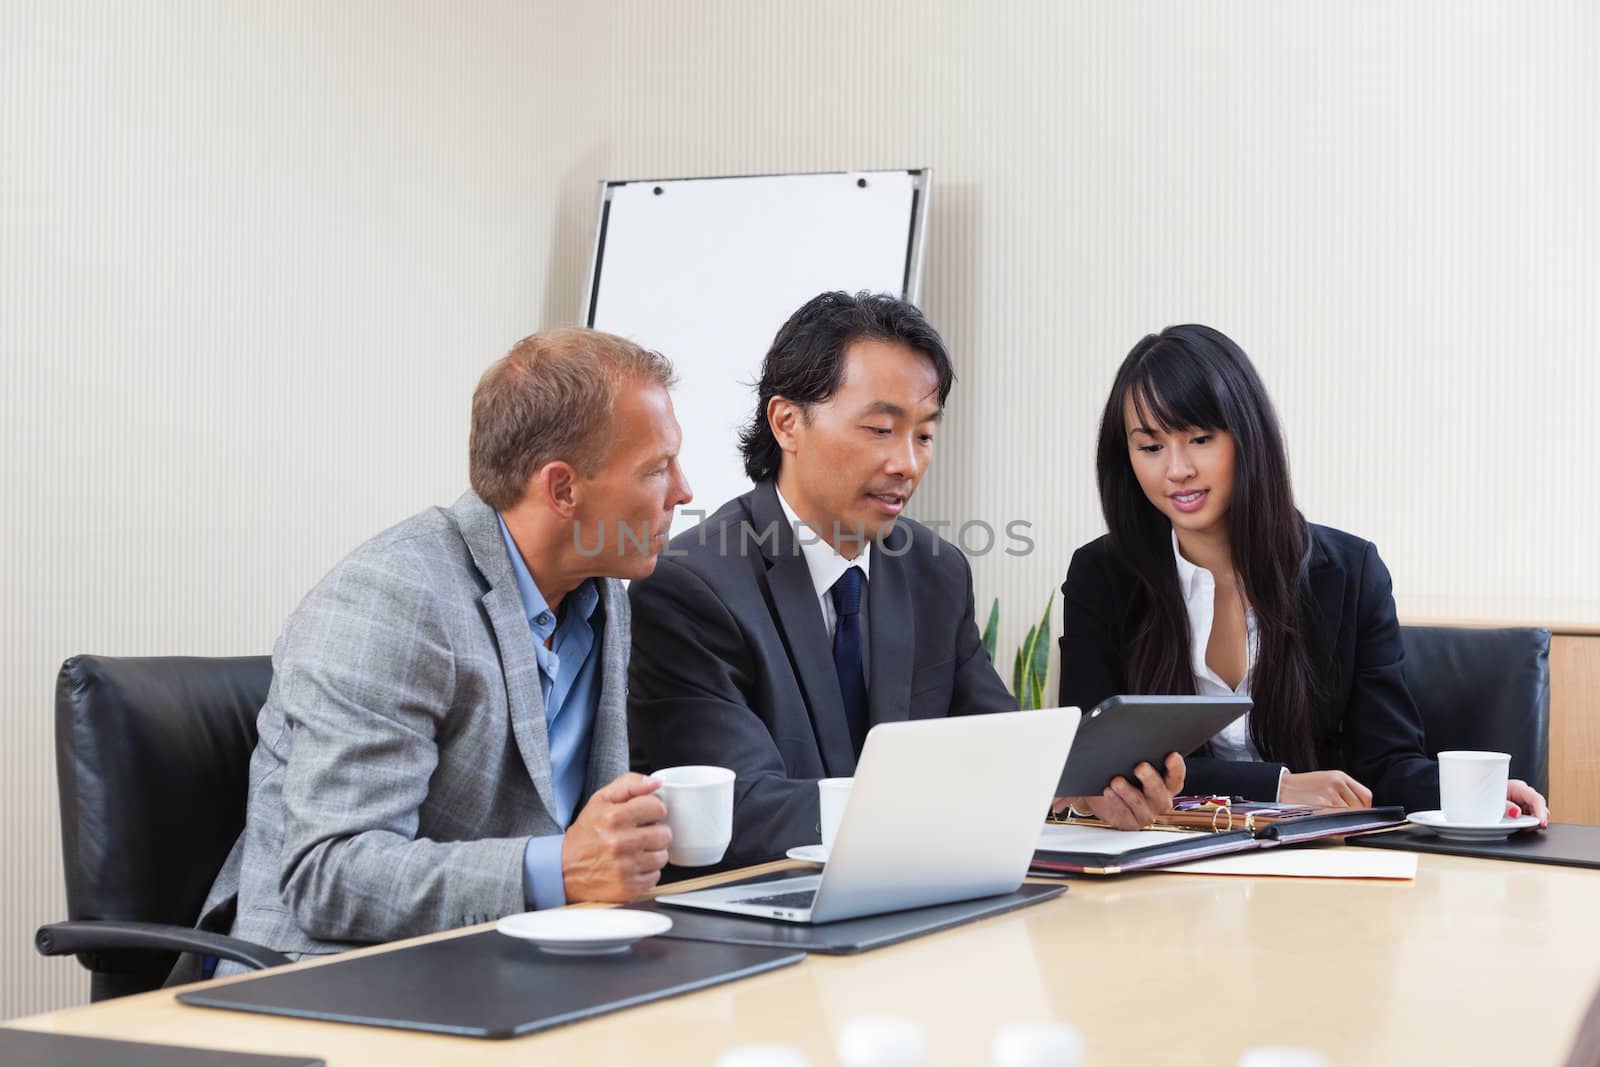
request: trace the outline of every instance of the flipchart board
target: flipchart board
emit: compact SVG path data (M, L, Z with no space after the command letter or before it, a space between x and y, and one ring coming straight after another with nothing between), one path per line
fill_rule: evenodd
M626 336L671 358L680 376L673 402L685 436L680 460L695 493L695 501L678 515L673 532L687 528L727 500L750 489L737 449L738 431L753 415L761 360L780 326L805 301L825 290L888 292L915 301L918 294L930 173L925 169L602 182L596 235L584 320L591 327Z

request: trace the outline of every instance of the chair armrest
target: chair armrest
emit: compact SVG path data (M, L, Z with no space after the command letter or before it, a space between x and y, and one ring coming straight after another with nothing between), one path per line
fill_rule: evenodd
M43 925L35 934L35 946L40 954L47 956L130 949L184 952L213 956L245 965L253 969L263 969L292 963L289 957L254 943L228 936L181 926L142 922L99 920L76 920Z

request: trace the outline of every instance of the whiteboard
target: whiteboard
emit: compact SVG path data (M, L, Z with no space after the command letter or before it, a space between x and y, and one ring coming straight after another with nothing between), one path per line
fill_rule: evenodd
M584 322L591 327L625 336L672 359L681 381L673 399L685 441L679 458L696 497L675 519L674 534L750 488L738 450L738 431L754 413L761 361L782 323L807 300L826 290L887 292L915 302L919 285L930 172L920 169L710 178L603 182Z

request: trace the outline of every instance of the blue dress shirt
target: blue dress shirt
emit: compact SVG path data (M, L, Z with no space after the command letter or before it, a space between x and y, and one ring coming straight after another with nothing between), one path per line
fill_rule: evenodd
M605 612L596 613L600 592L593 578L585 581L565 596L559 618L549 609L502 518L500 526L534 643L543 700L556 805L552 817L565 828L582 802L592 730L601 688L600 656ZM524 896L531 908L559 907L566 903L561 867L562 834L530 838L524 852Z

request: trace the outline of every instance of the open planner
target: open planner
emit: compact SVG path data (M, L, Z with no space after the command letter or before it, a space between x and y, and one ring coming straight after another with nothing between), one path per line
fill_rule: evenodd
M1404 821L1404 810L1398 807L1372 808L1318 808L1232 800L1225 798L1180 797L1174 801L1174 811L1157 819L1151 828L1130 832L1114 830L1098 820L1072 817L1044 824L1029 871L1040 874L1080 874L1103 875L1164 867L1216 856L1395 827Z

